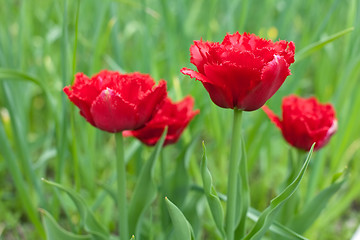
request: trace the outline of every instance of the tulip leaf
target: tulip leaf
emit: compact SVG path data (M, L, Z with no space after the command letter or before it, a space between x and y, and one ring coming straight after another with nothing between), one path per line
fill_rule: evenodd
M84 199L78 194L73 190L69 188L54 182L43 179L42 179L44 182L63 191L68 194L69 197L71 198L78 210L85 230L91 234L95 239L102 239L106 240L109 239L109 234L105 229L97 220L94 215L94 214L87 205Z
M270 231L273 233L277 234L289 240L309 240L287 227L275 221L274 221L270 227L269 230ZM261 213L255 209L250 207L248 211L247 216L248 218L254 221L256 221L258 220Z
M165 200L170 216L173 226L175 239L180 240L191 240L195 239L194 236L193 231L191 226L181 211L167 198L165 198Z
M273 222L275 220L276 214L281 207L294 193L297 189L301 181L310 162L311 157L315 144L315 142L311 148L307 157L298 175L292 183L285 188L286 189L271 201L269 206L262 212L257 221L247 236L244 237L243 240L258 240L262 238Z
M157 187L153 179L154 170L156 161L158 158L164 142L167 132L167 127L163 133L160 139L157 143L148 161L144 164L139 175L136 186L129 205L129 214L128 212L129 220L129 234L135 234L139 226L141 216L145 211L151 204L155 200L157 193Z
M51 215L50 213L43 209L40 209L42 215L42 219L46 234L46 239L49 240L89 240L94 239L89 235L77 235L66 230L61 227Z
M312 44L311 44L298 52L295 57L296 57L296 61L294 62L297 62L305 58L314 52L322 48L329 43L341 37L354 30L354 27L351 27L330 36L324 39L319 41Z
M203 155L201 165L201 172L203 183L203 188L209 207L217 228L220 232L224 239L225 238L224 221L224 215L223 208L221 204L220 200L213 184L212 183L212 177L210 172L208 168L207 167L207 161L206 150L204 142L202 143L203 147Z
M306 231L315 221L318 218L322 211L327 205L332 196L340 189L343 184L347 179L346 178L341 181L333 184L320 192L304 207L300 214L296 216L290 224L291 228L297 232L302 233Z

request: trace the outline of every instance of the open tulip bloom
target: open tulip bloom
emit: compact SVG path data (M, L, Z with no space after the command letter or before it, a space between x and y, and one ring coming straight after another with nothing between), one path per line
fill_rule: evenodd
M126 130L134 130L143 127L147 121L149 121L165 99L167 94L166 89L166 82L162 79L156 87L155 82L149 75L139 73L121 74L115 71L110 71L104 70L90 78L82 73L76 74L73 86L68 86L64 88L64 92L68 95L69 99L80 109L80 113L89 123L98 128L105 131L114 133Z
M225 108L235 108L246 111L252 111L261 107L280 87L290 73L289 67L294 61L294 56L295 46L293 42L279 41L274 43L270 40L263 39L253 34L240 34L238 32L226 35L222 43L212 42L194 41L194 45L190 46L191 62L196 66L197 72L187 68L183 68L181 72L202 82L209 94L213 102L220 107Z
M266 106L262 108L271 120L281 131L286 141L293 146L301 150L309 151L313 143L316 142L314 150L318 150L327 144L331 137L337 130L337 120L335 116L335 110L331 104L322 104L314 97L312 97L307 99L293 95L285 97L282 102L282 120L277 116Z

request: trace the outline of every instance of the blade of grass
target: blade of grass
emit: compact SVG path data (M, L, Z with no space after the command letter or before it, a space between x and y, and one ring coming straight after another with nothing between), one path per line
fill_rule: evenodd
M351 27L330 36L324 39L319 41L312 44L311 44L298 52L297 53L295 56L296 60L295 63L297 63L310 55L315 52L322 48L326 45L339 38L353 31L354 29L355 28Z

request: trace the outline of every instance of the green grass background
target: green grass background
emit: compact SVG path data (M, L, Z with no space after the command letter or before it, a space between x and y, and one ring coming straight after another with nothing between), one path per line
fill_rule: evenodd
M237 31L254 33L265 38L282 39L295 42L297 54L310 45L353 26L353 31L306 55L296 55L296 61L291 67L291 74L280 89L267 103L279 115L281 100L284 96L294 93L303 96L316 96L323 102L331 102L336 108L339 127L328 146L315 153L306 177L298 192L305 201L332 182L333 176L347 168L349 179L312 227L304 234L311 239L349 239L360 222L359 207L360 187L359 183L360 113L360 3L356 0L269 0L265 1L255 0L218 1L214 0L144 0L140 1L120 0L115 1L75 0L71 1L13 0L2 0L0 10L0 112L6 141L0 142L10 153L0 155L0 238L7 239L35 239L39 237L30 224L15 186L13 174L5 160L10 159L19 173L32 205L48 208L59 219L69 218L73 221L64 221L63 226L77 232L76 224L79 220L74 207L69 202L58 202L55 191L40 182L41 176L70 186L83 195L99 214L99 219L111 229L115 228L112 202L97 183L110 184L114 167L114 138L108 134L95 129L84 121L62 91L63 86L72 84L74 73L83 72L90 76L103 69L119 70L123 72L138 71L151 74L155 80L166 79L170 96L177 101L189 94L195 98L196 106L201 112L192 122L177 145L166 147L163 156L167 159L169 171L174 171L174 159L185 145L199 135L199 139L190 161L190 174L194 183L200 185L201 181L195 166L199 164L202 152L201 139L207 144L209 166L218 190L225 193L232 117L231 111L215 107L201 83L182 75L179 71L182 67L195 67L190 64L189 46L196 40L222 41L225 34ZM287 173L289 147L279 132L269 121L261 110L244 113L243 130L249 163L252 206L260 210L264 209L279 191ZM143 156L148 156L151 149L141 146L135 139L126 139L128 162L129 195L142 163ZM5 74L4 69L11 69L26 75L16 77L13 72ZM206 210L203 216L206 228L211 229ZM27 172L27 166L34 169L35 175L31 177ZM30 79L40 83L35 85Z

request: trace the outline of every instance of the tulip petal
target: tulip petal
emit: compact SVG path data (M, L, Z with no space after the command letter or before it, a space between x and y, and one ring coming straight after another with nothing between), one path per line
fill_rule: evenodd
M317 149L322 147L328 143L330 139L331 136L336 132L338 128L338 124L336 118L335 120L334 118L333 123L326 133L325 137L322 138L322 140L318 141L317 145L314 147Z
M115 83L117 91L122 93L121 94L122 98L129 102L131 102L135 104L137 104L142 101L142 100L146 95L150 94L153 90L155 83L151 76L147 74L143 74L136 72L134 73L128 74L126 75L122 75L121 79L122 80Z
M191 45L190 49L191 59L190 57L190 62L195 65L200 73L204 73L204 65L210 62L215 62L216 60L216 55L210 53L211 49L219 47L217 43L204 42L201 40L199 41L194 41L194 45Z
M285 80L288 75L290 75L290 71L288 68L289 66L283 57L274 54L274 59L267 64L263 69L261 77L261 82L247 94L245 98L243 99L242 104L247 107L243 110L250 111L255 110L259 108L264 105L267 100L272 97L281 86Z
M147 122L145 126L136 130L128 131L124 131L123 136L133 136L137 138L144 143L151 146L156 144L159 140L166 126L168 127L168 129L164 144L164 146L169 144L174 143L178 140L181 134L186 127L195 115L199 113L199 110L192 110L194 104L194 100L189 96L177 103L173 103L168 97L164 102L164 103L151 120Z
M90 111L90 104L82 98L77 95L75 95L73 91L67 86L68 87L64 87L63 91L66 93L71 102L72 102L80 109L80 113L88 122L94 126L95 126L95 124Z
M228 106L231 108L237 107L239 109L244 110L248 110L246 105L243 104L243 100L258 83L260 80L260 72L256 69L233 65L205 65L205 71L207 78L213 87L211 90L212 92L208 90L213 101L215 97L218 97L213 93L219 94L219 90L221 92L224 99L226 99ZM216 87L221 83L220 87ZM215 90L215 87L219 88Z
M137 111L139 114L140 127L148 121L161 106L167 95L166 88L166 81L162 80L160 80L158 86L154 87L152 90L148 91L144 97L142 98L137 107Z
M203 74L199 73L187 68L184 68L180 70L182 73L198 80L202 82L203 85L208 92L212 101L217 105L220 107L225 108L232 108L234 107L232 98L231 93L224 85L220 85L221 81L216 83L215 83L205 76Z
M279 117L273 113L273 111L265 105L263 107L262 105L262 110L266 113L269 118L275 125L277 127L281 130L282 128L282 123Z
M125 130L137 128L139 127L138 120L138 115L133 104L124 101L119 94L118 94L113 90L108 88L103 90L94 102L91 107L91 111L96 127L109 132L117 132Z

